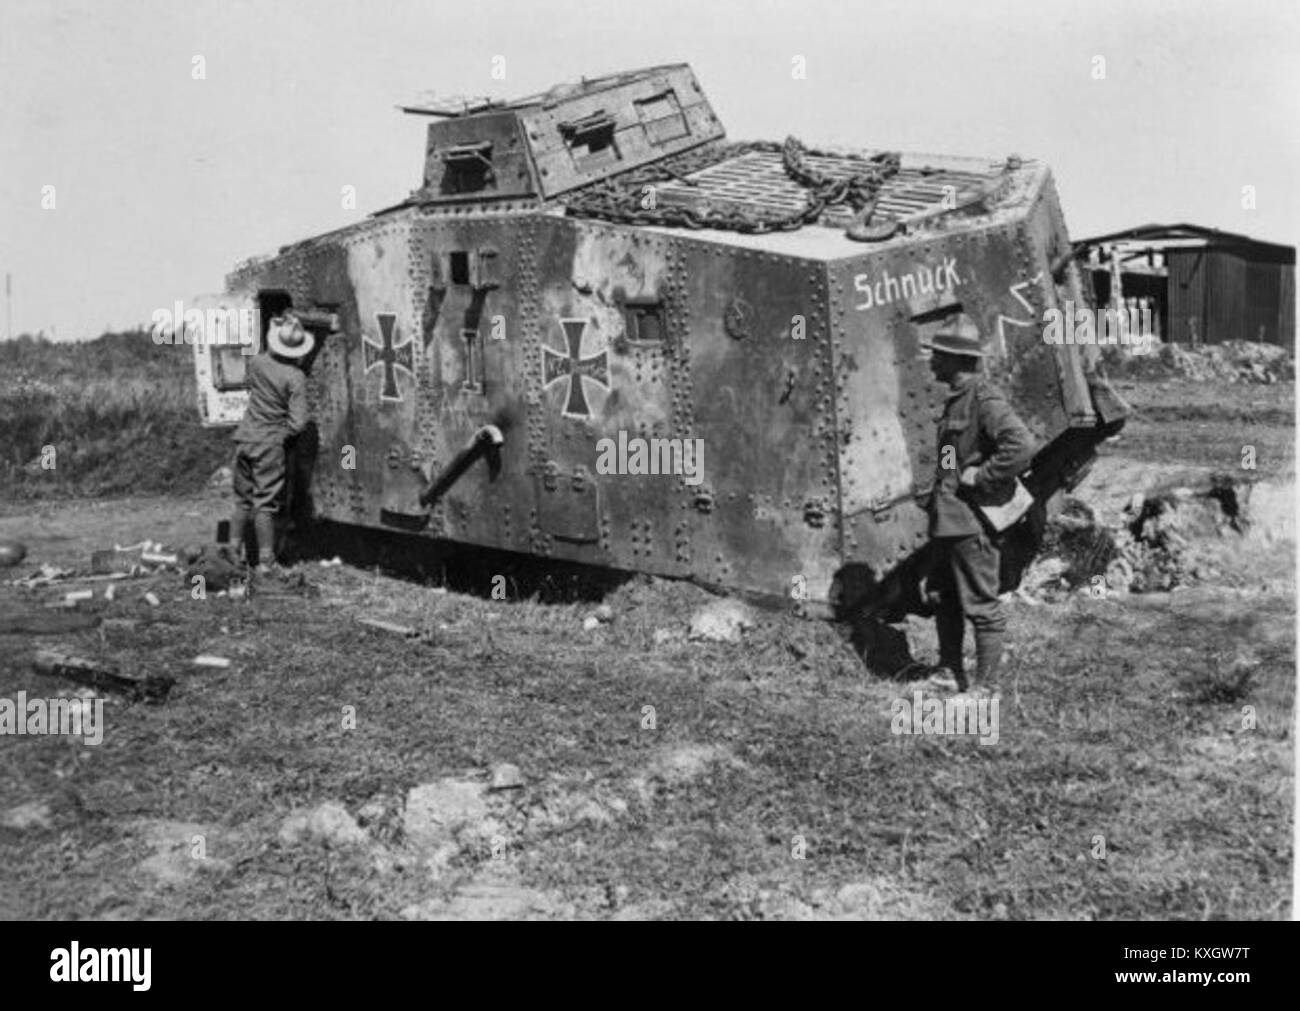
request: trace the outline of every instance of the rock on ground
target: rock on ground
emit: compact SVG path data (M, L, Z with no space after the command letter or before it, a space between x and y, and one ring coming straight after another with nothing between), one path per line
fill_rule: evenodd
M287 818L280 829L279 836L282 842L292 845L312 840L321 842L330 847L339 847L368 844L369 837L342 805L335 802L326 802L309 811L294 813Z
M12 807L0 815L0 826L20 830L39 829L46 830L52 827L51 813L48 804L40 801L32 801Z
M228 838L218 835L211 827L200 824L162 820L146 820L135 824L133 831L151 847L154 852L138 865L138 870L161 885L176 886L187 884L198 873L222 873L230 869L231 863L217 854L228 850Z
M459 831L483 826L489 817L489 808L484 798L485 784L463 780L446 779L414 787L408 792L403 822L406 838L411 845L436 849L453 841Z
M739 643L743 632L756 626L754 610L746 604L731 597L709 602L696 610L691 618L689 635L691 640L733 643Z
M1247 534L1253 539L1269 542L1294 542L1296 526L1295 482L1260 482L1251 486L1246 497L1245 509L1248 521Z

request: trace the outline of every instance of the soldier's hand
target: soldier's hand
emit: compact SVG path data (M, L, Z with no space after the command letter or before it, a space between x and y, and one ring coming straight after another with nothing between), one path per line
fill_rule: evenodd
M960 485L967 487L974 487L978 473L978 467L971 466L964 469L960 476Z

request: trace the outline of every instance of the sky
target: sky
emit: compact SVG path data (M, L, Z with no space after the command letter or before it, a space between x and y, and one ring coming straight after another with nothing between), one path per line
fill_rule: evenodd
M1043 160L1054 172L1070 233L1077 238L1153 222L1189 222L1295 245L1299 229L1300 5L1291 0L945 0L560 0L266 0L4 1L0 27L0 272L12 274L12 330L78 340L148 321L154 309L221 288L236 261L361 219L404 198L421 181L425 121L394 108L425 93L522 97L563 81L660 63L688 61L732 139L780 139L791 133L808 143L999 157L1013 152ZM355 209L342 206L344 186L356 187Z

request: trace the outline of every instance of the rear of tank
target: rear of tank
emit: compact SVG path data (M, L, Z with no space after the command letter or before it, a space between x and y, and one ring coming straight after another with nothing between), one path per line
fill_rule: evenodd
M1043 336L1049 310L1087 303L1049 170L1032 162L1010 173L995 203L973 215L938 218L935 228L918 230L830 263L831 320L837 382L836 422L839 432L840 511L843 565L836 582L835 602L845 612L914 610L928 542L928 503L936 471L936 425L947 391L932 378L922 341L960 313L976 323L990 352L985 368L1036 437L1040 449L1024 479L1040 503L1080 478L1102 440L1122 427L1126 409L1097 372L1097 347L1049 344ZM1041 507L1007 537L1005 555L1022 563L1032 556L1041 526ZM1003 589L1018 582L1019 571L1009 566Z

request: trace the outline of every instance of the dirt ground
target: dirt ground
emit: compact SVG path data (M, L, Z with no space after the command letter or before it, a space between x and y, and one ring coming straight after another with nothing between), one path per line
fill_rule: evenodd
M1271 519L1203 546L1221 560L1220 578L1171 593L1076 595L1056 604L1010 598L1011 634L998 741L892 733L892 705L912 689L867 677L839 628L765 613L738 645L689 641L688 617L709 596L693 586L634 578L606 589L602 598L554 601L512 576L506 600L492 600L490 566L401 578L350 551L351 565L298 564L295 585L273 583L247 600L193 595L179 572L116 582L114 600L102 599L107 582L66 581L29 591L0 583L0 616L64 614L39 606L83 585L94 589L87 627L43 634L0 634L0 698L70 696L77 686L33 670L37 649L61 650L176 682L165 702L150 705L104 691L104 740L95 747L65 736L0 736L0 917L61 919L872 918L1138 919L1289 918L1291 895L1296 621L1294 535L1281 518L1294 509L1294 384L1231 387L1175 382L1125 385L1138 414L1078 491L1103 514L1116 515L1131 492L1180 474L1241 468L1243 444L1253 445ZM0 536L26 542L30 558L5 576L25 575L42 563L87 569L91 550L150 539L176 546L208 540L228 505L218 492L194 497L0 504ZM918 655L934 655L929 624L913 618L906 627ZM412 627L410 638L360 625L363 616ZM230 659L226 669L194 666L200 653ZM603 598L611 620L587 622Z

